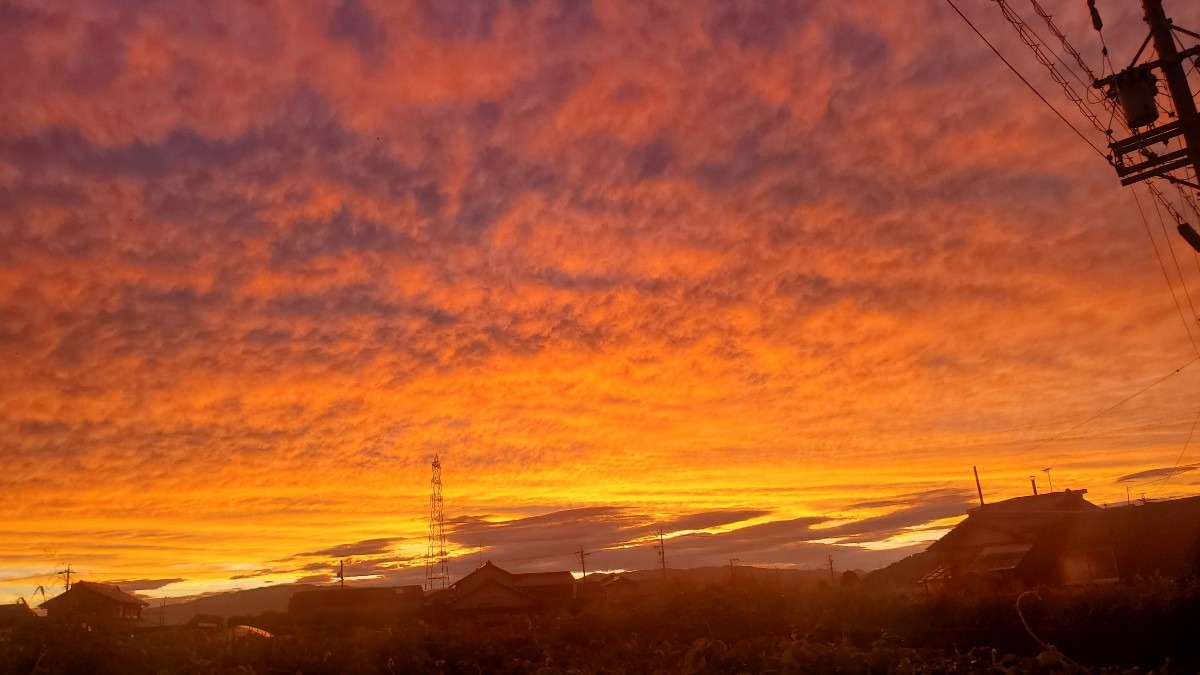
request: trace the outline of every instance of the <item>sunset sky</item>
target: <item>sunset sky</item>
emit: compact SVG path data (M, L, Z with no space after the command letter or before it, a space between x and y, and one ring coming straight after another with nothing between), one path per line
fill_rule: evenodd
M1085 489L1096 504L1200 494L1200 435L1188 442L1199 414L1200 264L1143 187L1123 189L1114 171L1021 83L943 0L654 0L0 1L0 495L0 602L63 591L55 571L167 597L293 581L328 582L339 558L365 583L422 583L433 454L440 454L453 579L486 558L511 571L577 569L580 545L593 569L644 569L658 564L649 539L663 529L671 567L744 564L873 569L921 548L976 504L973 465L989 501L1050 489ZM989 0L955 0L985 35L1095 145L1105 145ZM1146 32L1136 0L1097 0L1114 64L1127 66ZM1101 71L1100 43L1082 0L1039 0L1090 64ZM1179 26L1200 30L1200 3L1165 1ZM1052 35L1024 0L1009 1L1044 39Z

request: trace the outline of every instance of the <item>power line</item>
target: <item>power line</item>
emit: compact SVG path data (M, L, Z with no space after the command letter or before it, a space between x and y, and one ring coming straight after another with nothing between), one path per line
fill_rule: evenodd
M1156 203L1156 213L1160 222L1160 227L1167 243L1167 247L1171 255L1177 273L1180 279L1183 291L1194 319L1200 322L1200 315L1198 315L1196 309L1189 292L1187 286L1180 264L1174 250L1174 246L1171 245L1171 237L1167 230L1161 210Z
M1013 456L1018 457L1033 451L1061 438L1112 411L1153 388L1200 360L1200 354L1191 360L1138 391L1128 396L1117 403L1095 414L1083 421L1065 430L1054 436L1045 439L1033 446Z
M1048 56L1043 49L1045 42L1016 12L1005 0L993 0L1000 9L1003 16L1013 27L1024 44L1031 49L1037 61L1045 67L1055 82L1059 84L1067 98L1074 103L1082 115L1089 120L1096 129L1112 141L1112 128L1104 125L1055 66L1054 61L1065 62L1055 54ZM1058 30L1035 2L1034 6L1047 20L1052 29ZM1085 72L1091 72L1080 56L1079 60ZM1079 80L1078 76L1068 66L1067 72ZM1073 51L1064 35L1061 40ZM1090 88L1089 84L1084 83L1084 86Z
M1158 493L1174 475L1178 474L1178 469L1184 457L1192 439L1198 423L1200 420L1200 410L1197 414L1187 438L1170 472L1162 479L1160 484L1151 496Z
M965 14L954 4L953 0L945 0L953 9L1010 70L1065 124L1082 140L1098 154L1108 162L1108 155L1101 150L1058 111L999 51L975 26Z
M1149 238L1164 277L1181 321L1197 355L1200 359L1200 347L1198 347L1189 325L1183 313L1159 251L1149 227L1148 221L1143 210L1135 189L1132 192L1140 214L1142 218L1143 224Z

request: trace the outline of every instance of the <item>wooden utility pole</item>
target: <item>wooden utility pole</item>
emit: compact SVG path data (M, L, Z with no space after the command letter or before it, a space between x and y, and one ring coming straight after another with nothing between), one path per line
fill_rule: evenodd
M591 553L585 553L583 546L581 545L577 554L580 560L582 576L581 578L584 586L584 590L586 591L587 584L586 561L586 557Z
M1149 26L1158 57L1159 65L1166 79L1180 125L1186 142L1189 161L1200 177L1200 128L1196 124L1198 113L1182 62L1185 57L1177 51L1174 40L1172 22L1166 17L1161 0L1142 0L1145 21ZM1196 49L1188 50L1189 54L1194 54Z
M1134 109L1150 110L1151 114L1143 119L1128 118L1130 127L1150 127L1146 130L1134 132L1129 138L1111 143L1114 164L1123 185L1129 185L1158 177L1199 190L1200 185L1181 177L1169 175L1175 170L1193 168L1200 177L1200 120L1183 65L1184 59L1200 55L1200 46L1194 46L1181 52L1175 46L1173 33L1177 31L1200 40L1200 35L1173 25L1163 10L1162 0L1142 0L1145 21L1151 30L1146 42L1153 41L1158 59L1138 65L1132 65L1119 73L1094 81L1093 88L1107 89L1110 96L1118 100L1127 113ZM1153 127L1156 117L1154 98L1156 91L1151 68L1162 72L1174 105L1176 120ZM1166 143L1182 136L1185 148L1161 154L1151 150L1152 146ZM1200 251L1200 237L1190 225L1181 224L1180 232L1191 245ZM1134 60L1135 64L1145 47L1144 43Z
M656 547L661 566L662 576L664 583L667 581L667 561L665 553L665 543L663 531L660 529L658 534L659 542Z
M71 578L72 570L70 564L68 564L65 570L59 571L55 573L59 574L64 576L65 582L65 590L69 591L71 587Z

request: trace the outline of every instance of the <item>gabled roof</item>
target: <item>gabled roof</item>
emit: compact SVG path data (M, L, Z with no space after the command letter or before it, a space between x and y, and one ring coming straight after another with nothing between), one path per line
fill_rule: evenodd
M1039 514L1097 510L1101 508L1083 499L1088 490L1074 490L1069 489L1059 492L1053 492L1017 497L983 505L967 511L970 515L991 516L1014 514Z
M502 583L494 579L488 579L480 585L450 601L447 606L452 609L478 609L482 608L497 609L525 607L529 607L537 604L537 600L533 597L510 585ZM480 597L489 597L493 600L499 600L501 604L494 605L490 603L480 606L475 605Z
M967 519L961 522L939 540L930 545L929 551L942 551L962 547L987 546L1033 540L1050 528L1082 515L1099 512L1103 509L1085 500L1086 490L1065 490L1067 491L1017 497L970 509Z
M0 622L19 620L36 616L33 610L22 601L17 603L0 605Z
M575 581L573 575L568 571L537 572L529 573L515 573L509 572L497 566L489 560L453 584L454 588L460 589L476 583L480 583L485 579L494 579L508 586L524 588L565 585L573 585Z
M73 593L90 593L98 595L113 602L124 605L150 606L148 602L138 597L120 590L118 586L84 581L78 581L67 592L45 601L39 606L45 608L55 605L62 599Z
M521 588L544 586L571 585L575 582L573 575L567 571L556 571L552 572L520 573L511 575L516 586Z
M606 574L596 580L596 585L600 587L605 587L617 584L630 584L637 585L638 582L628 577L618 574Z

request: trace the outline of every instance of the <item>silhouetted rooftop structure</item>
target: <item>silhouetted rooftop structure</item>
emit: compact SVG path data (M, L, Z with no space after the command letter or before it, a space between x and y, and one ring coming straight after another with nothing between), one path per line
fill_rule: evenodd
M569 571L525 573L511 573L495 565L489 560L451 586L448 593L444 595L446 608L452 611L472 613L488 612L495 613L528 611L542 609L566 604L574 598L575 580Z
M297 592L288 600L288 614L301 621L373 622L390 621L419 614L424 604L424 593L419 585L393 587L335 588Z
M903 563L910 570L926 569L919 582L928 590L948 584L972 584L1011 585L1109 583L1143 576L1158 575L1179 578L1200 573L1200 497L1105 509L1084 500L1085 490L1067 491L1008 499L969 510L968 517L917 557Z
M0 627L8 626L21 621L36 617L35 613L24 601L11 604L0 605Z
M120 590L119 586L83 581L78 581L61 595L48 599L39 606L46 609L49 618L74 617L96 620L106 619L135 620L141 618L141 609L150 604L141 598Z

